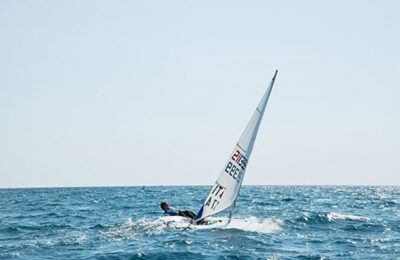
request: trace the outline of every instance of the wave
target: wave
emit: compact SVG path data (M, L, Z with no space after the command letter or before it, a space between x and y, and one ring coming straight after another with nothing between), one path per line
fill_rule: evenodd
M19 257L20 255L21 254L17 251L13 252L10 252L0 253L0 257L8 257L6 258L13 257Z
M115 237L119 237L124 234L130 237L143 236L150 236L164 233L171 230L183 230L191 232L195 232L196 230L213 229L236 229L250 232L265 233L274 233L282 231L283 221L278 219L273 219L269 218L265 219L260 219L253 216L243 219L233 218L228 226L220 225L200 226L192 225L188 219L177 217L173 217L171 221L171 217L161 217L154 220L148 220L144 218L134 221L129 218L126 223L118 227L108 227L104 225L97 225L92 228L99 229L100 233L110 238ZM219 223L226 223L229 218L215 217L208 218L210 222Z
M207 218L209 223L215 223L208 226L199 225L201 226L191 225L187 219L181 219L176 222L172 223L168 223L169 227L177 228L200 229L235 229L252 232L263 233L271 233L280 232L282 229L283 220L267 218L265 219L260 219L253 216L245 218L233 218L230 223L226 227L224 223L228 223L228 218L224 217L211 217Z
M294 201L296 199L289 197L281 199L281 201L286 202Z
M329 221L340 220L347 220L364 221L369 221L370 219L370 218L362 216L350 215L343 214L339 213L332 212L327 214L327 217Z
M281 232L283 229L285 221L279 219L269 218L259 218L252 216L245 218L233 218L228 226L221 225L217 226L197 226L191 225L189 220L185 218L172 217L173 221L170 217L161 217L154 220L148 220L144 218L138 220L134 222L130 219L123 225L119 227L108 228L104 226L98 227L99 229L107 229L105 233L114 234L135 230L136 235L145 235L149 236L163 233L172 230L182 229L186 231L193 232L199 229L234 229L265 234ZM312 213L304 212L302 217L291 221L289 219L289 223L318 224L326 224L337 221L346 221L346 220L362 222L365 224L371 220L369 217L356 215L344 214L335 212L323 213ZM223 217L212 217L208 218L210 222L214 222L226 223L228 219Z
M129 218L125 224L118 226L110 226L102 224L99 224L91 228L99 229L99 232L111 239L124 237L127 238L131 238L139 236L149 236L156 235L175 230L183 230L186 232L196 232L196 230L212 229L237 230L267 234L281 232L284 227L284 221L279 219L269 218L258 218L254 216L252 216L245 218L233 218L227 226L221 225L199 226L190 224L189 219L178 217L161 217L151 220L144 218L139 219L135 221ZM302 217L288 222L295 223L313 224L311 223L327 224L331 222L345 220L365 222L371 219L367 217L334 212L324 213L309 213L305 212ZM215 223L226 223L228 219L223 217L210 217L208 220Z
M114 227L110 227L104 224L97 224L92 228L100 229L100 233L109 238L118 238L119 241L121 237L132 238L136 237L138 235L144 235L149 236L151 235L164 233L164 232L167 227L163 221L159 219L152 221L148 220L144 218L140 219L135 222L134 223L130 217L123 225ZM111 239L114 240L116 239Z
M370 221L369 217L346 214L344 214L335 212L321 213L317 213L303 212L302 216L293 220L289 220L290 223L317 224L326 224L331 222L344 220L359 221Z
M282 229L283 221L279 219L273 219L269 218L265 219L259 219L253 216L243 219L232 219L231 223L226 227L227 229L231 228L234 229L238 229L246 231L262 233L266 234L267 233L276 233L282 231Z

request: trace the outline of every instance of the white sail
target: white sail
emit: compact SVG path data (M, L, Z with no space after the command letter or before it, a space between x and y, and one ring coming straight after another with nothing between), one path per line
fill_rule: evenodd
M252 151L259 127L276 77L278 71L276 70L269 86L262 98L259 104L242 134L227 162L198 213L196 219L198 221L207 217L218 213L233 205L238 195L243 179L248 161Z

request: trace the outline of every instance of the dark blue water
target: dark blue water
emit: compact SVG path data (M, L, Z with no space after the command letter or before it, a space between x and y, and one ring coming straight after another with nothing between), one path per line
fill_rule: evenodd
M356 187L322 186L246 186L242 188L232 225L222 229L200 230L167 226L157 218L162 215L158 205L161 200L167 200L177 208L197 211L210 187L183 186L173 187L50 188L38 189L0 189L0 259L180 259L226 259L255 259L400 259L400 187Z

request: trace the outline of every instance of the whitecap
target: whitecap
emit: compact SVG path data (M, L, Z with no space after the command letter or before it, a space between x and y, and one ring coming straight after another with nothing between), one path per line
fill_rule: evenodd
M377 194L380 199L385 199L389 197L389 195L385 193L379 193Z
M370 220L370 218L363 216L349 215L338 213L332 212L327 214L327 217L329 221L338 220L358 220L363 221L361 220L368 221Z
M253 216L250 217L242 219L238 219L234 218L231 222L226 228L231 228L238 229L246 231L262 233L274 233L282 231L282 227L283 221L278 219L273 219L269 218L265 219L259 219Z
M347 239L346 242L350 243L349 244L355 245L358 243L350 239Z
M318 202L329 202L332 200L328 198L321 198L316 200Z
M17 251L13 252L0 253L0 256L9 257L19 257L20 255L21 254Z

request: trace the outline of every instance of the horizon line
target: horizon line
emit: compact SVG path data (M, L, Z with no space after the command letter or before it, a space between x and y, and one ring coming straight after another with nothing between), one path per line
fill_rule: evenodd
M101 185L103 186L98 185L94 185L70 186L42 186L20 187L0 187L0 190L7 189L44 189L79 188L122 188L127 187L125 188L134 187L167 187L200 186L213 186L211 185L199 184L195 185L191 184L178 184L174 185L154 184L150 185L147 184L143 185ZM244 184L241 186L302 186L315 187L319 186L328 187L336 187L340 186L353 187L400 187L400 184Z

